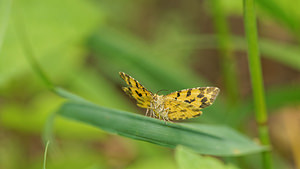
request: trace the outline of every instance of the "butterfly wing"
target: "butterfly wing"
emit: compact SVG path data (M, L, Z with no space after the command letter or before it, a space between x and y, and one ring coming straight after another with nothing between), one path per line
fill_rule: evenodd
M168 116L169 120L182 120L196 117L201 115L202 113L200 110L200 108L196 108L196 107L192 105L181 101L177 101L170 98L166 98L166 99L164 103L164 108L167 108L168 110Z
M150 106L151 101L153 97L153 94L149 91L142 85L136 80L132 77L128 75L123 72L119 72L119 73L121 77L129 86L130 87L122 87L123 91L130 96L136 100L139 107L145 108L149 108Z
M219 88L215 87L200 87L198 88L194 88L177 91L169 94L165 96L164 97L165 108L168 108L168 115L170 120L178 120L192 118L200 115L203 113L199 110L212 104L216 98L219 92Z
M174 92L167 95L164 97L171 99L175 99L173 100L184 102L194 106L197 108L204 108L212 104L216 98L220 90L216 87L200 87L196 88L186 89Z

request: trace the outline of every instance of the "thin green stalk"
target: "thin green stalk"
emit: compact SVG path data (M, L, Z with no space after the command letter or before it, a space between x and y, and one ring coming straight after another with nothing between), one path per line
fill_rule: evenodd
M43 169L46 169L47 153L49 144L50 144L50 141L47 141L45 148L44 157L43 165Z
M28 37L28 35L26 29L25 23L23 22L22 13L17 13L21 11L15 11L13 17L15 25L16 30L20 39L20 41L24 51L24 53L28 60L31 65L32 68L38 75L46 85L51 91L54 91L54 85L46 75L36 60L35 54L33 50L33 48ZM22 8L16 8L20 10Z
M248 57L253 93L255 111L256 121L258 125L259 135L260 140L263 145L270 146L269 133L267 122L268 117L267 114L265 100L262 75L259 50L257 34L256 19L254 7L254 0L244 0L244 16L245 30L248 48ZM272 169L272 159L271 154L268 150L267 152L263 152L263 163L264 169Z
M220 0L211 0L211 7L214 24L215 29L217 36L218 41L218 45L220 50L221 63L223 76L224 81L226 90L229 100L229 105L233 106L237 103L238 99L238 89L237 91L238 86L236 72L236 65L231 43L230 38L230 34L227 23L225 14L221 5Z

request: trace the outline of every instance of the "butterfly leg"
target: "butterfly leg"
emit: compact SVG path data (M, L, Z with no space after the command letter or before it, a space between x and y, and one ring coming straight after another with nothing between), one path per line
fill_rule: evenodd
M154 110L150 108L149 112L150 110L149 115L149 117L154 118L156 117L155 111ZM145 115L148 115L148 111L147 114Z
M159 112L156 117L159 117L157 118L161 120L161 114Z
M169 108L165 109L164 108L161 114L162 118L165 122L166 123L168 122L166 121L171 122L169 119L168 114Z
M152 110L150 114L150 117L154 118L155 116L155 112Z
M149 109L147 108L145 115L146 116L148 116Z

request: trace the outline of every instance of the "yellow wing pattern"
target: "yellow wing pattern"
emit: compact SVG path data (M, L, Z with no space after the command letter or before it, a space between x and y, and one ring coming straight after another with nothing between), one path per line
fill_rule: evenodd
M190 104L184 102L172 100L165 100L165 105L164 105L168 110L168 116L169 120L182 120L196 117L201 115L202 113L202 111L200 111L200 108L196 108L196 107Z
M219 92L219 88L215 87L199 87L197 88L185 89L171 93L165 96L165 98L183 102L187 103L196 107L197 108L204 108L212 104L217 96Z
M137 106L144 108L149 108L151 100L152 100L153 94L149 91L142 85L136 80L132 77L128 75L123 72L119 72L120 75L123 80L129 85L131 86L127 87L122 87L123 91L127 94L133 98L137 101Z
M217 96L219 92L219 88L215 87L200 87L198 88L194 88L177 91L164 96L165 104L165 108L169 109L168 112L168 116L170 120L179 120L192 118L200 115L203 113L199 110L212 104Z

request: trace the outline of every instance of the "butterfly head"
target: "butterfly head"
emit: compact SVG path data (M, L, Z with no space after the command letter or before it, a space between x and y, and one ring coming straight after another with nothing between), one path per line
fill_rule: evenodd
M153 101L153 105L155 105L155 107L156 107L163 104L163 95L154 94L153 97L152 101L153 99L152 103Z
M163 95L154 94L151 102L151 109L157 114L159 114L164 111L164 102Z
M158 94L154 94L153 97L153 101L156 102L157 102L157 101L159 97L159 95Z

